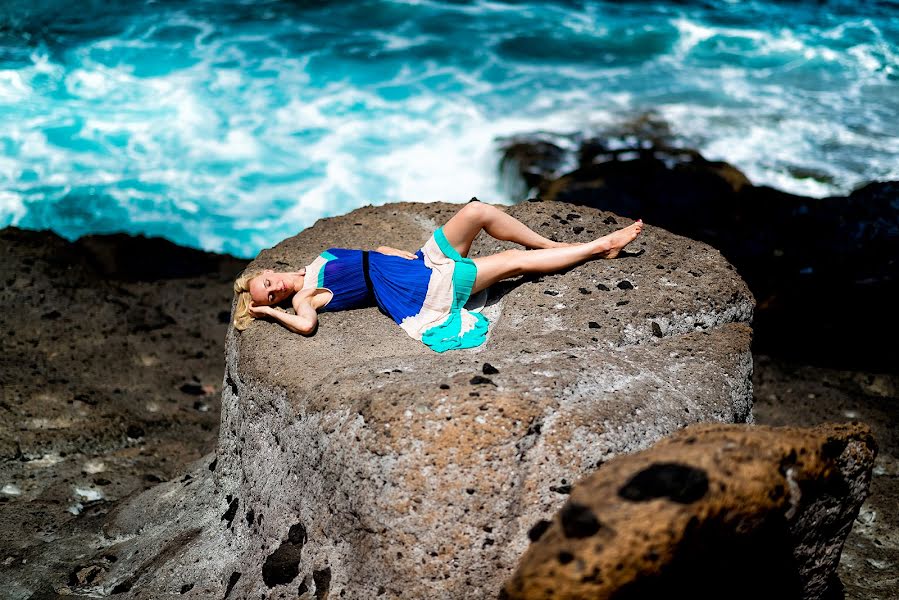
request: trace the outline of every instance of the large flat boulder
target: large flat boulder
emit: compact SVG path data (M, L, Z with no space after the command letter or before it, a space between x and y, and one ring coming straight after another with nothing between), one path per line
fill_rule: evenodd
M564 502L570 483L617 454L640 449L693 421L747 422L751 419L749 331L753 300L742 280L715 249L650 226L628 256L614 261L595 261L560 274L515 281L492 289L484 311L492 323L488 342L481 348L438 355L411 338L374 308L322 315L317 335L306 339L268 322L257 322L244 332L229 334L218 471L244 509L267 515L261 526L236 519L233 533L249 575L236 584L246 594L261 592L288 579L266 579L265 572L298 524L304 529L302 557L291 587L328 567L330 588L359 597L436 597L492 596L527 544L527 530ZM401 204L360 210L322 222L260 255L253 266L298 269L328 246L373 248L381 243L415 251L459 206L442 204ZM586 241L627 224L610 214L550 203L527 203L507 210L536 230L561 239ZM490 254L511 246L480 236L471 256Z
M105 519L102 549L84 557L80 573L104 573L86 583L70 582L67 593L127 593L132 597L475 598L496 596L527 546L530 527L553 514L567 499L571 484L618 454L636 451L689 424L702 421L751 423L751 320L754 300L743 281L715 249L649 225L627 256L611 261L594 261L559 274L508 282L490 289L483 312L492 321L488 341L480 348L435 354L374 308L322 314L316 335L304 338L270 322L256 321L245 332L228 331L219 446L215 457L195 466L183 480L162 484L120 507ZM458 205L406 203L364 208L323 221L261 254L251 266L297 269L331 246L371 248L384 244L414 251L458 209ZM543 201L505 209L543 234L567 241L587 241L630 222L606 212ZM513 246L481 235L475 242L471 256L489 254Z

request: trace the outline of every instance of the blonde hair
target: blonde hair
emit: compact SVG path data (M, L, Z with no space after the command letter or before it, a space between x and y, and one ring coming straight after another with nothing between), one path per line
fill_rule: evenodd
M235 280L233 289L237 297L237 302L234 310L232 323L237 330L244 331L255 318L249 314L249 306L252 300L250 293L249 286L250 280L262 273L262 270L253 270L249 271L245 271Z

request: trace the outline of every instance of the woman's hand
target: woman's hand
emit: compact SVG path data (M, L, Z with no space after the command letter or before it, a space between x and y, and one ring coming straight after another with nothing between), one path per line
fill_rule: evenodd
M386 246L382 246L376 249L377 252L387 255L392 255L397 256L411 260L418 259L416 254Z
M270 306L262 305L257 305L253 302L251 302L248 307L249 314L253 317L258 319L267 316L271 316L272 313L276 311Z

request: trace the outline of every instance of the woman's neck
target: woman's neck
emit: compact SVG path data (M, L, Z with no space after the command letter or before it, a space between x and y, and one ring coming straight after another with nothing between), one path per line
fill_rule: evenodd
M298 292L302 290L304 283L305 276L304 273L298 272L293 272L289 274L292 276L292 286L294 292Z

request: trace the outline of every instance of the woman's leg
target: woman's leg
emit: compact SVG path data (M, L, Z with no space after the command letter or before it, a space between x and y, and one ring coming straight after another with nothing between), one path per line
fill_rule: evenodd
M443 227L444 234L449 242L463 257L467 257L472 242L482 229L491 236L499 240L515 242L529 248L556 248L572 246L570 244L552 241L538 234L516 219L499 208L473 200L461 208Z
M528 273L551 273L597 258L615 258L623 248L637 237L642 230L643 224L641 220L629 226L587 243L566 247L530 250L509 250L492 255L473 259L477 267L477 276L471 294L476 293L499 281Z

